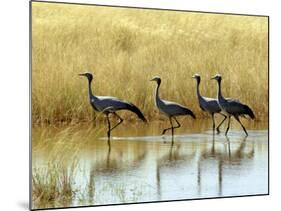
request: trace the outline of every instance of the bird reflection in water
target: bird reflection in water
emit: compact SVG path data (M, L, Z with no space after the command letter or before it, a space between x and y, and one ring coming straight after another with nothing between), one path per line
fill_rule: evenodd
M109 149L111 148L105 148L102 154L103 159L96 160L94 156L90 166L89 176L88 191L89 203L92 204L95 200L95 195L98 193L96 192L98 188L95 186L99 186L102 184L97 183L98 178L102 178L100 177L106 175L108 176L121 174L124 172L130 172L134 170L139 168L143 163L145 159L147 154L144 148L138 148L135 153L130 153L131 157L124 156L125 153L121 150L117 148ZM126 152L127 155L130 152ZM108 181L109 183L113 181ZM106 185L105 183L102 185Z
M218 193L217 191L218 196L222 196L223 194L223 186L224 170L229 168L234 164L238 165L237 164L237 162L242 165L242 162L245 157L248 158L253 158L254 154L254 146L252 145L250 146L251 150L249 152L245 152L246 147L247 143L246 141L247 137L244 137L241 141L237 149L231 149L231 141L227 136L226 139L226 143L224 143L224 149L223 151L219 150L218 146L216 149L216 142L214 134L212 138L212 143L211 150L206 150L202 151L199 157L197 167L197 191L199 196L201 195L202 185L202 175L204 171L203 165L205 161L207 162L211 160L213 161L215 160L217 164L218 186Z
M191 165L192 167L193 159L195 158L196 152L195 148L191 148L193 149L192 151L188 150L189 152L190 153L186 153L184 143L174 143L174 136L171 136L171 143L164 155L161 156L156 159L156 183L158 200L162 200L161 179L161 170L169 169L173 168L178 169L176 168L181 168L181 165ZM165 173L163 173L164 177ZM188 145L190 144L189 142ZM185 162L180 162L183 161Z

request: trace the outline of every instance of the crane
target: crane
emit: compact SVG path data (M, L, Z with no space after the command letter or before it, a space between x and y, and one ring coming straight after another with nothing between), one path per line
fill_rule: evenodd
M161 78L158 76L156 76L149 81L155 81L157 84L156 92L155 101L157 108L169 118L170 124L172 126L163 130L162 135L164 135L166 131L171 130L172 130L172 136L173 138L174 133L174 129L177 128L182 127L176 118L176 116L186 115L190 115L191 117L195 119L196 118L193 112L189 109L177 103L161 99L159 96L159 89L161 82ZM173 124L172 119L176 120L177 126L173 126ZM173 139L172 138L172 143L173 143Z
M146 118L144 116L140 110L139 108L138 108L133 104L129 102L122 100L119 99L115 97L109 96L97 96L93 95L91 87L91 83L93 79L93 75L91 73L87 72L85 73L79 74L79 76L83 76L87 78L88 80L88 90L90 103L94 110L98 112L102 112L106 116L108 125L108 129L107 133L108 139L108 144L110 148L110 137L111 131L121 124L123 120L116 112L116 111L123 110L128 110L136 114L142 121L147 122ZM118 123L112 127L111 128L111 123L109 117L110 113L111 114L115 116L119 119Z
M194 74L196 75L192 76L197 82L197 95L199 103L199 105L202 110L203 111L207 112L211 115L213 123L213 132L215 129L215 125L214 114L218 113L219 114L223 116L224 118L217 127L216 129L219 134L220 132L219 128L223 123L226 120L227 116L221 113L221 109L219 105L217 100L213 98L209 98L207 97L201 96L199 88L201 78L199 74Z
M239 116L242 116L243 117L247 115L248 116L252 119L255 119L255 116L251 108L247 105L242 103L238 100L228 98L224 98L222 95L221 88L221 84L222 78L220 74L216 74L215 76L210 79L212 79L216 80L218 84L217 99L218 103L222 110L223 111L228 115L228 125L226 130L225 135L227 135L230 125L231 118L232 116L236 119L243 129L247 137L248 135L247 131L246 129L241 122L239 118Z

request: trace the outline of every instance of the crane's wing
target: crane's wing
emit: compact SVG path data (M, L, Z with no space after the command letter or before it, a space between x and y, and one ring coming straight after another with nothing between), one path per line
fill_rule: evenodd
M230 113L234 115L243 115L241 116L247 115L251 117L253 120L255 117L255 116L251 108L248 106L236 100L228 99L227 102L226 107L227 105L227 112Z
M163 106L162 110L167 114L172 116L183 115L191 115L194 119L196 118L193 112L189 109L184 106L174 102L165 100L162 100L162 102L166 105L164 106Z
M96 103L101 109L101 111L105 110L109 107L111 112L119 110L129 110L135 113L139 118L145 122L147 122L147 121L142 113L135 105L131 103L120 99L115 97L107 96L97 96L98 99Z
M207 111L216 113L221 111L221 109L218 103L217 99L205 97L201 97L203 98L203 100L201 103L203 108L204 106L204 110L208 110Z
M126 107L125 101L119 99L115 97L109 96L96 96L97 98L97 100L95 100L95 106L99 108L100 108L101 111L107 109L109 107L110 107L116 111Z

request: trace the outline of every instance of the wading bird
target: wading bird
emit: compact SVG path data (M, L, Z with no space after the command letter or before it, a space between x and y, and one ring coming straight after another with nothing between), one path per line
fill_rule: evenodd
M242 127L247 137L248 135L247 131L246 129L241 122L239 118L239 116L243 116L247 115L252 119L256 118L253 112L250 107L244 104L243 104L237 100L233 99L225 98L222 96L221 89L221 82L222 78L221 75L217 74L212 79L216 80L218 84L217 100L223 112L224 111L228 116L228 124L227 129L225 133L225 135L227 135L230 125L231 116L235 116L234 117L239 123Z
M134 105L132 103L121 100L115 97L107 96L97 96L93 95L91 87L91 83L93 79L93 75L90 73L86 72L86 73L79 74L79 76L83 76L87 78L88 80L88 87L89 97L90 103L95 111L100 112L101 112L106 115L108 126L107 137L108 135L108 144L110 148L110 137L111 131L121 124L123 120L116 112L116 111L121 110L128 110L135 113L142 121L147 122L147 121L141 111ZM110 119L109 118L109 114L112 114L116 116L119 120L119 121L115 126L111 127Z
M199 103L200 108L204 111L208 112L212 117L213 125L213 132L215 129L215 125L214 114L217 113L223 116L224 118L221 122L217 127L216 129L219 134L220 132L219 128L223 123L227 117L227 116L221 113L221 109L216 99L212 98L208 98L208 97L201 96L199 89L199 85L200 85L201 78L199 74L196 74L192 77L196 79L197 83L197 95Z
M173 136L175 127L176 128L182 127L176 118L176 116L186 115L190 115L191 116L195 119L195 116L192 111L185 107L181 105L174 102L163 100L159 97L159 89L161 82L161 78L157 76L153 78L149 81L156 81L157 85L156 92L155 101L156 105L160 111L166 115L169 119L171 125L172 126L163 130L162 135L168 130L172 130L172 138ZM173 118L176 122L177 124L178 125L174 127L172 121ZM173 143L173 138L172 141Z

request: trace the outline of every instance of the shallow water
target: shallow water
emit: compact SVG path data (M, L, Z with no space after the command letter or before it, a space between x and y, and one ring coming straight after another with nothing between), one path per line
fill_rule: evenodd
M248 129L249 135L246 139L242 130L234 124L227 139L223 133L214 135L209 128L210 121L204 121L194 124L189 120L185 120L182 128L175 130L174 145L171 141L172 137L167 133L166 137L160 135L164 126L168 126L167 122L153 123L146 125L139 123L135 125L125 124L112 133L110 151L108 147L104 126L82 126L69 128L33 128L33 168L45 168L52 158L63 160L65 167L71 166L74 161L74 156L78 164L73 177L74 179L73 187L75 194L71 200L62 203L44 204L37 202L34 206L38 208L43 207L112 204L138 202L174 200L213 197L261 194L266 194L268 190L268 132L266 123L259 122L253 123L246 120L245 125Z

